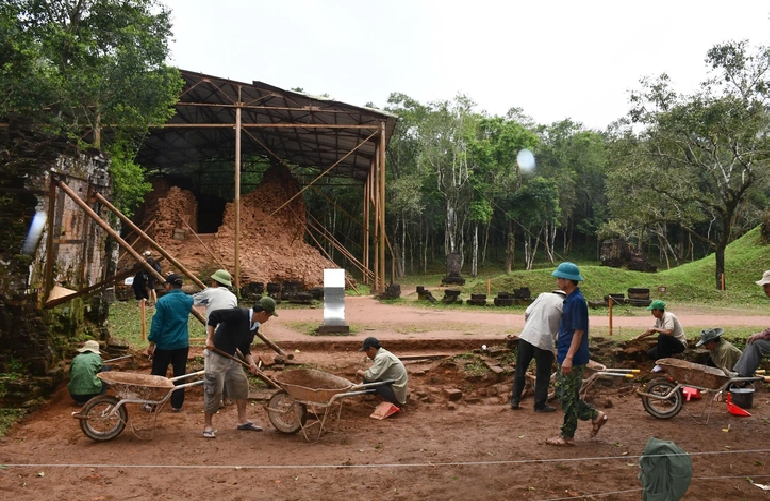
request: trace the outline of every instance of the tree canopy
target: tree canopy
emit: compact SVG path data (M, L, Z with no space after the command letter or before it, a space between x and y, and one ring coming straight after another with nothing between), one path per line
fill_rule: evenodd
M34 119L39 125L53 132L70 134L112 152L118 160L112 167L120 171L115 179L119 204L125 208L133 204L142 191L141 173L133 163L133 152L151 124L162 124L172 115L183 82L177 70L166 65L171 28L168 10L157 0L11 0L0 4L0 116L19 115Z

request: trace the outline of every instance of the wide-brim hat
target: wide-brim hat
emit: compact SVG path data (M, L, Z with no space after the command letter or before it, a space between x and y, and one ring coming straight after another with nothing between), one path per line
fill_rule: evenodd
M700 340L696 343L696 347L699 347L713 340L720 338L724 332L724 328L710 328L701 330L701 336Z
M210 278L214 280L223 285L230 287L232 284L232 278L228 271L224 269L218 269Z
M86 340L83 347L76 350L81 353L88 351L98 354L100 353L100 348L98 342L94 340Z
M770 283L770 270L766 270L760 280L756 281L756 285L763 286L769 283Z

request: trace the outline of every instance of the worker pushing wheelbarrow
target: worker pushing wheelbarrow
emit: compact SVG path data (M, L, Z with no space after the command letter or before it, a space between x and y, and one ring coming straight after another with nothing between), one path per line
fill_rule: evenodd
M677 359L668 358L656 361L666 374L650 381L643 390L638 391L646 411L658 419L669 419L675 417L682 409L684 400L683 389L690 388L696 390L702 395L714 394L705 400L706 409L698 416L690 415L695 419L701 419L706 412L706 425L710 418L713 402L720 397L726 391L737 385L750 385L756 382L765 380L763 376L737 377L726 373L720 369ZM732 414L751 415L741 408L732 409L733 405L729 400L728 393L728 409Z

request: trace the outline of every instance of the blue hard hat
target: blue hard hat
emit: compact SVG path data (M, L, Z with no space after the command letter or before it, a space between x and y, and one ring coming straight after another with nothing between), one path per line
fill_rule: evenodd
M557 268L551 275L558 278L568 279L578 281L583 281L584 279L580 274L578 266L573 263L569 262L565 262L560 264Z

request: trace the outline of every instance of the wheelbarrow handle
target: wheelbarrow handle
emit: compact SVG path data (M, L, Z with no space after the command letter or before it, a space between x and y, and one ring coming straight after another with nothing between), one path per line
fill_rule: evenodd
M250 370L251 370L251 366L242 360L214 347L210 350L224 357L239 363ZM278 384L269 377L257 367L257 375L270 385L276 388L281 388Z
M370 383L365 383L357 385L352 386L348 389L353 391L361 389L373 388L387 385L391 385L395 383L395 380L387 380L383 381L379 381Z

